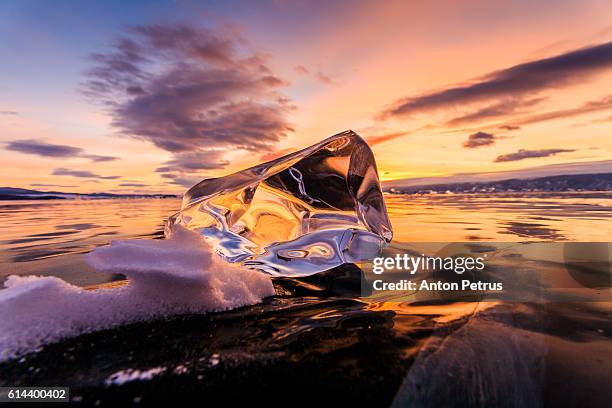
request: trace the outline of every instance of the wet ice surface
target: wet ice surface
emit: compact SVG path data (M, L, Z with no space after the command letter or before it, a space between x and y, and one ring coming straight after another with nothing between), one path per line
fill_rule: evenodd
M226 312L204 315L187 315L145 323L138 323L107 331L92 333L47 347L39 353L0 366L0 385L70 385L72 396L85 405L115 406L128 404L176 403L221 397L226 402L264 403L272 398L287 401L297 398L303 403L353 404L377 406L406 406L407 401L413 406L504 406L504 401L529 401L522 406L562 405L585 406L605 405L610 398L606 365L610 358L610 311L591 304L510 305L465 303L433 304L390 303L370 304L347 299L289 295L292 287L285 285L286 295L266 299L263 304Z

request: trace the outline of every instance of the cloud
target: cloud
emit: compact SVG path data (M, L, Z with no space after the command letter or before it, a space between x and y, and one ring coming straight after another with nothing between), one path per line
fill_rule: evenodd
M21 152L19 153L31 154L46 157L59 157L63 158L68 157L76 157L82 154L83 150L80 148L65 145L51 144L31 139L25 139L23 140L16 140L7 142L5 149L7 150Z
M165 164L166 170L185 171L221 168L229 164L219 152L228 150L267 151L293 131L286 118L293 107L278 90L288 83L273 73L266 56L251 50L248 42L233 31L181 25L142 25L127 30L108 52L94 54L92 67L82 88L87 95L104 104L110 111L114 126L123 134L150 142L158 147L174 154L174 159Z
M224 159L225 150L201 150L194 152L185 152L175 154L173 159L168 161L162 166L157 168L156 172L160 173L161 177L170 180L168 183L188 188L196 184L206 177L199 173L202 171L207 170L221 169L230 164L228 160Z
M65 176L69 176L81 178L102 179L106 180L110 180L119 179L121 176L102 176L92 172L88 171L77 170L73 170L65 168L55 168L52 173L54 175Z
M502 162L517 161L526 159L531 158L546 157L554 155L561 153L570 152L574 152L574 149L551 149L531 150L521 149L514 153L503 155L498 156L493 162Z
M461 130L460 131L497 128L505 130L517 130L522 127L518 125L528 125L558 119L564 119L591 113L612 109L612 95L609 95L599 100L592 101L588 101L576 107L526 115L517 117L508 123L501 123L491 126L479 126ZM457 132L454 129L452 132Z
M80 157L88 158L94 162L105 162L118 160L118 157L110 156L99 155L89 154L85 154Z
M174 184L183 187L189 188L203 180L204 178L202 177L184 176L171 173L165 173L160 176L170 180L170 184Z
M491 133L483 132L476 132L476 133L469 135L468 139L462 145L467 148L477 148L479 147L493 145L497 137Z
M534 98L525 100L514 98L505 100L480 108L475 111L452 119L446 122L446 125L451 126L458 126L478 122L484 120L497 118L516 113L522 109L534 106L547 98Z
M21 139L7 142L5 148L7 150L14 151L26 154L30 154L44 157L61 158L71 158L78 157L87 158L95 162L110 161L119 159L117 157L86 154L82 148L67 145L53 144L33 139Z
M567 118L604 110L612 109L612 94L596 101L589 101L577 107L573 108L551 111L527 116L513 120L512 120L511 124L502 125L505 126L512 126L532 124L550 120Z
M294 67L294 71L298 73L298 74L302 74L302 75L310 73L309 72L309 71L305 66L301 65L298 65Z
M396 132L384 134L376 135L369 136L366 138L368 143L370 146L374 146L378 144L384 143L397 138L405 136L411 133L412 132Z
M37 183L33 183L29 185L32 187L51 187L70 188L74 188L79 186L73 185L61 185L55 184Z
M319 72L316 73L315 78L321 82L325 84L331 84L333 83L332 79L328 76L319 71Z
M199 150L201 151L179 153L175 154L173 159L166 162L164 166L160 167L155 171L164 173L169 172L196 172L202 170L222 169L231 163L222 156L227 152L224 150Z
M520 130L520 126L512 125L503 125L499 126L499 129L510 131L516 130Z
M149 187L149 185L148 184L140 183L121 183L120 182L119 187Z
M535 94L545 89L560 88L575 83L584 81L591 75L612 67L612 42L575 50L552 57L532 61L494 72L467 83L413 97L405 97L396 101L387 109L381 113L381 118L398 117L408 117L416 113L427 112L443 108L461 106L506 98L524 98L529 95Z
M0 115L18 115L20 114L16 111L12 111L4 110L5 111L0 111Z

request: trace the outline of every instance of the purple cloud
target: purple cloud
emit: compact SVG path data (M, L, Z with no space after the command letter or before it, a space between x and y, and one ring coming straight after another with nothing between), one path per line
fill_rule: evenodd
M122 187L149 187L149 185L148 184L140 183L120 183L119 186Z
M33 139L21 139L7 142L5 149L8 150L26 154L30 154L43 157L62 158L71 158L78 157L87 158L95 162L103 162L117 160L119 159L117 157L88 154L81 148L67 145L53 144L40 141Z
M25 139L21 140L8 141L5 147L6 150L14 151L27 154L31 154L46 157L76 157L82 154L83 150L81 148L65 145L51 144L31 139Z
M559 88L578 82L584 82L590 76L601 71L612 68L612 42L576 50L552 57L528 62L494 72L465 84L423 94L418 96L401 98L381 113L382 118L395 117L408 117L412 114L446 108L507 98L523 98L546 89Z
M178 174L170 173L165 173L160 176L170 180L169 183L170 184L178 185L182 187L188 188L196 184L201 181L202 181L202 177L184 176Z
M520 130L520 126L512 125L503 125L499 126L499 129L510 131L516 130Z
M513 120L510 126L524 125L542 122L557 119L562 119L599 111L611 109L612 107L612 94L599 100L585 102L581 105L573 108L564 109L534 114L523 117Z
M192 171L221 168L228 164L221 154L228 149L268 151L293 130L285 118L293 106L278 91L288 84L273 73L264 55L250 50L246 41L233 32L220 29L196 28L184 25L148 25L133 27L120 38L109 52L92 55L93 66L84 85L84 92L107 106L113 118L113 123L123 134L150 142L162 149L176 154L174 159L164 165L174 171Z
M55 168L52 173L54 175L65 176L69 176L81 178L99 179L110 180L119 179L121 176L102 176L92 172L88 171L77 170L73 170L65 168Z
M574 149L551 149L531 150L521 149L514 153L507 154L498 156L495 160L495 162L502 162L517 161L532 158L546 157L554 155L561 153L570 152L574 152Z
M85 154L80 157L88 158L94 162L105 162L118 160L118 158L113 156L96 155L92 154Z
M449 126L457 126L479 122L485 120L497 118L516 113L533 106L547 98L534 98L525 100L518 98L510 98L512 99L503 100L481 108L469 113L453 118L445 123Z
M55 187L68 188L72 188L79 187L76 185L60 185L56 184L38 183L33 183L29 185L32 187Z
M484 132L476 132L476 133L469 135L468 139L462 145L467 148L476 148L495 144L496 136L490 133Z
M230 164L228 160L223 159L223 155L227 152L224 150L199 150L201 151L179 153L175 154L173 159L165 163L164 166L158 168L156 171L161 173L174 172L193 172L201 170L210 170L222 168Z

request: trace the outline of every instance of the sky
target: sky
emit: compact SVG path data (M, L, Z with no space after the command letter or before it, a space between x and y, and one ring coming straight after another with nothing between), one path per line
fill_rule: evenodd
M366 139L374 150L381 180L502 172L551 166L597 168L612 156L612 8L607 0L541 1L315 1L311 2L267 1L6 1L0 2L0 163L2 186L81 192L109 191L119 193L180 193L203 178L222 176L307 146L349 128Z

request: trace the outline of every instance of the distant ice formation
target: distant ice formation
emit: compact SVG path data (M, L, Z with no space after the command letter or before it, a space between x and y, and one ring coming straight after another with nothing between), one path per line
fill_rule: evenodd
M274 289L269 276L225 262L213 253L202 237L183 228L174 228L171 236L164 240L132 240L116 241L107 247L98 248L86 256L87 262L100 271L122 273L128 277L129 283L123 287L88 290L70 284L56 277L26 276L10 276L5 283L6 289L0 290L0 362L35 350L46 344L84 333L118 326L127 323L181 313L219 311L257 303L263 298L274 294Z

